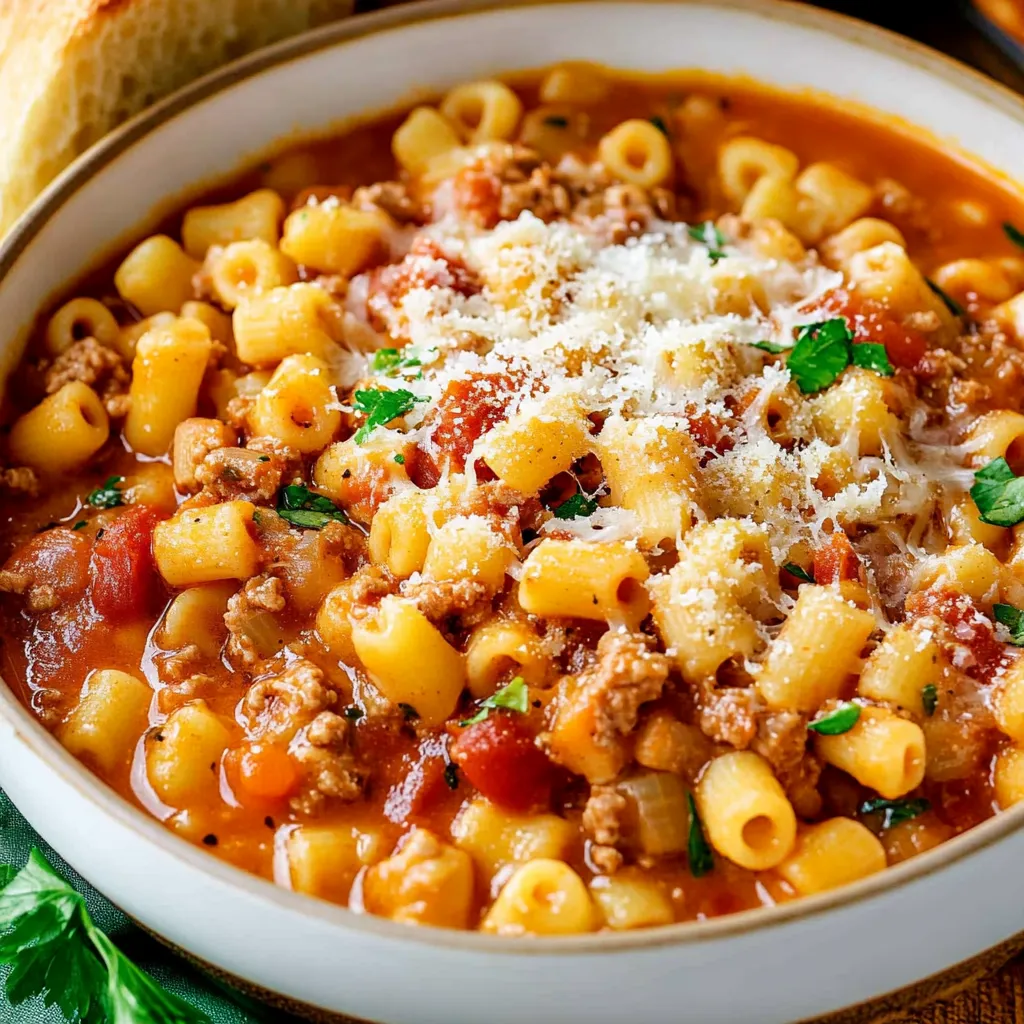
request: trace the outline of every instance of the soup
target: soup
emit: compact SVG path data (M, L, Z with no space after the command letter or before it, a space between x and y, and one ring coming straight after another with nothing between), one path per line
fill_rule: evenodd
M8 390L1 588L4 678L60 741L123 796L214 855L304 893L407 923L533 936L634 928L715 916L832 889L934 847L1024 797L1024 555L1023 414L1024 265L1021 197L1008 185L898 126L743 82L691 74L641 80L568 64L524 83L468 82L439 100L280 155L185 212L46 316Z

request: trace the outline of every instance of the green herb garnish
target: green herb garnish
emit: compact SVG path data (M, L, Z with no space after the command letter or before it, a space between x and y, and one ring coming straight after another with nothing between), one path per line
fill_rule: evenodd
M889 359L885 346L881 344L871 343L859 343L851 345L851 361L854 366L873 371L882 376L891 376L896 372Z
M270 461L270 456L264 454L258 456L258 462L265 463Z
M846 703L824 716L809 723L807 727L810 731L826 736L841 735L851 730L856 724L860 717L861 707L854 703Z
M930 289L943 303L952 315L959 317L966 317L966 312L964 307L950 296L933 281L929 278L925 278L925 282Z
M993 604L993 613L995 620L1007 628L1010 633L1010 643L1017 646L1024 646L1024 612L1010 604Z
M882 824L884 829L888 829L918 816L930 810L930 802L925 799L906 799L888 800L880 798L864 801L860 808L860 814L884 813Z
M850 363L853 336L844 318L836 318L823 322L804 325L798 329L797 339L788 359L787 365L794 380L802 393L808 394L823 390L832 384Z
M727 241L723 234L713 222L709 220L700 225L687 225L687 232L690 238L707 246L709 258L713 265L728 255L722 250Z
M753 347L774 355L780 354L789 350L786 346L780 345L767 341L759 341L750 343Z
M568 520L592 515L599 505L595 499L586 496L583 492L578 492L552 510L554 516L559 519Z
M404 455L399 453L393 456L393 461L397 464L404 465L406 460Z
M124 481L124 476L112 475L106 479L102 486L95 489L86 496L86 502L94 507L101 509L108 509L124 505L123 495L117 485Z
M444 780L449 789L454 791L459 787L459 773L458 766L453 762L449 762L445 765L444 772Z
M329 522L335 521L346 524L350 521L346 514L325 496L316 493L301 485L288 485L281 490L278 497L277 512L286 521L293 525L309 529L321 529Z
M416 720L420 718L418 711L411 705L407 703L401 702L397 705L401 711L406 722Z
M420 359L413 350L390 348L383 348L374 352L370 362L371 369L376 373L380 373L389 376L394 376L402 369L422 366Z
M921 688L921 698L924 712L927 717L933 716L937 707L939 698L938 693L938 687L934 684L927 684Z
M489 715L491 710L504 709L514 711L523 714L527 712L529 704L528 688L522 676L517 676L507 685L492 695L479 702L477 713L470 718L460 721L459 725L465 727L485 720Z
M783 565L783 569L791 575L803 582L814 584L816 582L814 576L809 572L797 564L792 562L788 562Z
M692 794L687 792L687 803L689 814L689 825L687 847L689 869L692 877L699 878L710 872L714 866L712 851L705 837L704 830L698 814L696 804Z
M362 444L375 429L388 423L412 410L417 403L430 401L426 398L420 398L403 388L394 391L384 390L364 390L356 391L354 397L355 408L366 415L366 420L356 433L354 439L357 444Z
M1004 457L1000 457L991 461L984 467L975 473L975 482L970 491L970 495L979 511L981 520L986 523L1004 527L1012 526L1024 520L1024 479L1015 475Z
M669 138L670 135L669 130L667 125L663 118L658 115L655 115L649 118L650 123L656 127L662 134Z
M86 527L89 523L85 520L79 520L74 524L72 528L74 531L78 531Z
M209 1024L209 1017L170 993L132 963L92 921L87 912L84 898L53 871L38 849L32 849L27 865L20 871L4 866L0 875L0 962L12 966L6 982L6 994L13 1006L41 996L46 1007L56 1005L67 1021L91 1024Z
M1024 248L1024 234L1012 224L1008 222L1003 222L1003 228L1004 232L1010 241L1019 247Z

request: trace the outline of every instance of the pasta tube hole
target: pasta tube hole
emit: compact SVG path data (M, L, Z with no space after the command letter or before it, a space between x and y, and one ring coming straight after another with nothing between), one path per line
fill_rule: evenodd
M746 821L742 828L742 838L745 844L752 850L760 854L768 852L774 848L778 841L775 824L772 818L766 815L758 815Z

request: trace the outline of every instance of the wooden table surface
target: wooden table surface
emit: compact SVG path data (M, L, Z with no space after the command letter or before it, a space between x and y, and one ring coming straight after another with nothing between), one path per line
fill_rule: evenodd
M1024 94L1024 68L1005 55L964 17L961 0L846 0L842 2L825 2L816 5L874 23L922 42L967 63ZM917 1008L840 1015L843 1024L947 1024L1024 1024L1024 956L1023 952L1000 969L965 985L954 997ZM356 10L365 11L389 4L389 0L359 0ZM940 982L929 989L934 991L943 987ZM925 994L922 1004L931 998Z

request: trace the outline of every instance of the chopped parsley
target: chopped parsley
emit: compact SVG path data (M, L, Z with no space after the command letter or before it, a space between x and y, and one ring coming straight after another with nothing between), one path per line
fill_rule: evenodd
M649 119L651 124L657 128L661 133L667 137L669 137L670 133L667 125L663 118L657 115L654 115Z
M446 784L450 790L457 790L459 785L459 773L458 766L453 762L449 762L445 765L443 778Z
M406 460L404 455L399 453L393 456L393 461L397 464L404 465Z
M692 793L687 793L687 803L689 814L689 825L687 847L688 860L690 873L694 878L699 878L710 872L714 866L712 851L706 839Z
M391 390L360 390L355 392L354 403L356 410L366 415L366 420L356 433L354 439L357 444L362 444L377 427L383 426L413 409L417 403L430 401L426 398L419 398L409 391L403 389Z
M265 463L270 461L270 456L265 454L258 456L258 462Z
M875 343L860 343L851 345L851 363L857 367L873 371L882 376L892 376L895 371L890 361L884 345Z
M415 721L420 717L418 712L411 704L400 702L398 706L402 713L405 721Z
M124 505L123 493L118 489L118 485L124 481L124 476L112 475L99 487L91 491L86 497L86 502L96 508L103 509L108 509Z
M993 614L996 621L1006 627L1010 634L1010 643L1017 646L1024 646L1024 612L1010 604L993 604Z
M546 126L563 129L570 125L567 117L559 115L550 115L545 117L543 122Z
M910 820L930 810L930 804L928 800L921 798L888 800L880 798L864 801L860 808L860 814L884 813L882 825L885 830Z
M712 221L709 220L700 225L687 225L687 231L690 238L707 246L709 258L713 265L728 255L722 250L728 240Z
M925 282L930 289L943 303L952 315L959 317L966 317L966 312L964 307L950 296L933 281L929 278L925 278Z
M72 530L76 531L80 530L86 527L89 523L85 520L79 520L73 525Z
M578 492L553 509L553 514L557 519L568 520L592 515L598 506L598 502L594 499L587 496L581 492Z
M814 576L809 572L797 564L792 562L788 562L784 564L783 569L791 575L803 582L814 584L815 580Z
M939 698L937 685L933 684L927 684L921 688L921 698L924 712L927 717L932 717L936 710Z
M316 493L301 485L289 485L281 489L278 498L277 513L286 521L293 525L303 528L320 530L329 522L334 521L346 524L349 522L347 515L325 496Z
M832 384L850 363L853 336L844 318L835 318L824 322L805 325L799 328L796 343L791 351L787 365L801 392L806 394L823 390Z
M389 376L394 376L402 369L422 366L422 361L414 351L410 349L383 348L374 352L369 364L373 372Z
M1017 228L1013 224L1008 222L1003 222L1003 230L1007 237L1011 242L1019 247L1024 248L1024 234Z
M504 709L518 712L522 714L527 712L529 704L529 692L524 680L521 676L516 676L509 684L478 703L479 709L475 715L459 722L459 726L468 726L485 720L489 715L491 710Z
M1005 527L1013 526L1024 520L1024 479L1015 475L1004 457L998 457L975 473L975 482L970 491L970 495L979 511L981 520L988 524Z
M84 897L72 888L52 869L38 849L33 849L23 870L0 865L0 962L10 965L5 991L12 1005L18 1006L40 996L47 1007L56 1006L65 1019L83 1024L100 1024L104 1021L155 1024L209 1024L208 1016L162 988L154 979L131 962L89 916Z
M845 703L828 714L809 723L807 727L810 731L826 736L840 735L850 731L858 722L861 712L861 707L854 703Z
M774 355L780 354L784 352L788 351L787 347L764 340L750 343L753 347Z

